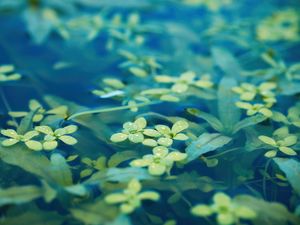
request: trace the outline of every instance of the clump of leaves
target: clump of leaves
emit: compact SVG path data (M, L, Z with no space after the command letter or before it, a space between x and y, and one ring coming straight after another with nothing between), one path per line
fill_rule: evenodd
M128 214L132 213L135 209L140 207L142 203L143 200L147 200L158 201L160 197L160 196L157 192L151 191L145 191L141 192L142 188L142 187L141 183L137 180L136 179L132 179L128 184L127 189L123 190L122 193L116 193L110 194L105 197L105 201L109 204L120 204L120 211L123 213Z
M1 134L9 138L7 139L6 139L1 142L2 146L9 147L14 145L20 142L24 143L28 148L35 151L39 151L43 148L41 143L39 141L33 140L32 139L40 134L39 133L39 132L32 130L34 131L29 131L24 134L18 134L15 130L11 129L7 129L5 130L1 130Z
M78 142L77 141L74 137L68 135L76 132L78 128L76 125L71 125L64 127L53 130L51 127L47 126L37 126L36 125L35 130L45 135L43 141L43 148L46 150L52 150L57 148L58 144L58 140L59 140L68 145L74 145Z
M29 114L29 113L34 111L37 110L33 118L33 122L39 122L43 120L46 115L57 115L63 118L64 118L67 116L67 112L68 108L65 106L59 106L49 110L46 110L41 104L41 103L34 99L31 99L29 102L29 106L28 106L30 111L29 112L21 111L16 112L12 111L9 112L9 115L14 118L22 118Z
M229 196L223 193L216 193L213 197L213 204L211 205L200 204L193 207L191 211L193 215L203 217L212 216L210 215L216 214L218 224L223 225L239 224L241 219L243 219L250 220L255 218L256 217L256 213L250 208L246 206L240 205L233 201L232 200Z
M176 151L169 152L168 148L163 146L158 146L154 148L153 149L153 154L144 155L142 159L138 159L131 161L130 165L134 167L148 167L149 174L159 176L165 173L170 174L170 172L173 166L174 162L178 162L183 160L187 158L187 154Z
M257 36L258 39L264 41L278 41L282 40L295 41L299 40L299 16L298 11L292 8L289 8L284 10L275 12L261 21L256 28L256 32Z
M298 141L298 137L289 133L288 127L284 127L276 129L273 133L271 137L263 135L262 135L258 137L260 141L261 141L272 149L272 150L267 151L265 154L266 157L271 158L276 157L279 151L280 152L289 156L293 156L297 155L297 153L291 146L295 145Z

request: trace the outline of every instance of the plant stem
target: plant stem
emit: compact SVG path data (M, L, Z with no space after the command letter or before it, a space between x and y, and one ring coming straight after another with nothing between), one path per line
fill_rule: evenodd
M220 153L210 156L209 156L205 158L209 159L221 156L230 152L236 151L240 149L240 147L236 147L238 148L233 148Z
M128 109L130 109L132 106L125 105L127 106L123 106L108 108L103 108L91 110L80 112L74 114L68 117L66 120L71 120L77 117L87 115L100 113L107 112L118 111ZM156 102L148 102L134 105L136 106L134 107L141 107L149 105L157 104L161 102L158 101Z
M263 195L265 199L267 198L266 189L266 176L263 176ZM268 159L268 160L265 166L264 173L265 174L266 174L271 161L271 159Z

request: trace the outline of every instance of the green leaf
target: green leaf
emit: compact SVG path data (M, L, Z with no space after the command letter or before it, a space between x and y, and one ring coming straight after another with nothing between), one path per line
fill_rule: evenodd
M200 136L199 136L197 140L192 142L186 149L186 153L188 154L187 161L189 162L196 159L200 156L208 152L213 151L229 143L232 139L232 138L222 135L218 133L205 133Z
M190 114L203 119L213 127L216 131L220 132L224 129L222 124L220 120L219 120L214 116L210 114L206 113L194 108L189 108L188 107L187 112L190 113Z
M27 186L17 186L5 189L0 189L0 206L8 204L20 204L24 203L29 202L37 198L41 197L43 193L42 189L36 186L29 185Z
M104 171L100 171L96 173L95 173L86 181L84 182L89 183L100 183L100 184L106 181L123 182L127 182L134 178L138 179L139 180L146 180L153 179L153 176L149 175L149 174L146 169L142 168L132 167L128 167L126 168L110 168Z
M255 125L261 122L262 122L268 118L260 114L259 114L254 116L248 117L240 121L234 126L233 130L233 134L236 133L242 129L247 128L247 127Z
M300 195L300 162L294 159L275 158L274 159L275 162L279 167L285 174L289 182L297 194Z
M45 156L38 152L34 152L28 149L24 146L20 144L17 144L17 145L9 147L9 151L7 148L0 146L0 157L2 161L11 165L17 166L28 172L29 172L38 176L47 179L45 180L49 180L49 174L46 169L50 166L50 161Z
M107 207L109 206L103 201L95 201L95 202L83 205L82 203L79 207L70 209L71 214L77 219L87 225L94 225L105 224L110 221L116 216L118 211L116 207L112 206Z
M241 67L235 57L230 52L225 49L217 47L213 47L211 50L213 59L214 59L215 64L221 68L226 74L228 76L234 77L237 79L241 79L240 73L241 71Z
M20 124L17 129L17 133L20 134L25 134L27 132L32 130L33 128L33 118L36 113L39 109L38 107L36 110L30 112L22 119Z
M64 157L61 155L56 153L51 155L51 164L49 168L49 172L51 177L52 177L55 182L63 186L70 186L73 184L72 173L69 166L66 161Z
M221 121L223 125L223 129L222 133L228 134L232 134L235 125L239 122L241 114L240 110L237 106L236 108L235 102L238 100L236 95L233 93L232 88L237 85L237 83L235 79L229 78L224 77L220 82L218 92L218 110L220 121Z
M108 167L116 167L121 163L130 159L136 158L140 157L139 156L138 152L134 151L121 151L123 152L118 152L113 155L113 157L112 155L108 161Z

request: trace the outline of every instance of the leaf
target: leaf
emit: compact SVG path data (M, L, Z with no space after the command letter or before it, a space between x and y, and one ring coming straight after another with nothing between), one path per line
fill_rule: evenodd
M73 184L72 173L65 159L62 155L56 153L51 155L51 164L49 168L49 172L54 181L63 186L70 186Z
M35 43L39 44L43 42L47 37L50 33L53 26L51 22L42 17L42 13L41 10L32 10L28 9L30 10L26 10L23 16L24 16L24 20L25 20L27 24L27 28L29 33L32 37Z
M265 225L287 225L289 221L292 224L296 225L300 224L300 219L296 216L289 212L287 208L283 205L279 203L273 202L267 202L261 199L256 198L248 195L240 195L235 197L233 201L241 205L246 206L250 208L256 212L257 216L253 221L255 225L260 225L264 224Z
M76 185L74 185L65 187L65 190L71 194L79 196L85 196L87 194L87 190L84 185L78 184Z
M217 118L210 114L206 113L194 108L189 108L188 107L187 112L190 113L190 114L203 119L213 127L216 131L220 132L224 129L222 124L220 120L217 119Z
M29 172L38 176L47 179L45 180L49 180L49 175L47 171L47 169L50 165L50 161L44 156L41 153L32 151L27 149L26 147L21 145L22 144L16 144L18 145L11 146L8 148L6 148L0 145L0 157L2 161L11 165L17 166L28 172Z
M29 202L37 198L41 197L43 193L42 189L36 186L29 185L27 186L17 186L5 189L0 189L0 206L8 204L20 204L24 203Z
M35 110L30 112L21 120L20 124L17 129L17 133L20 134L25 134L27 132L32 130L33 126L33 118L36 113L39 110L37 109Z
M275 158L274 159L275 163L279 166L280 169L284 172L286 176L288 181L291 185L298 195L300 195L300 162L294 159Z
M1 224L10 225L19 225L23 224L30 225L60 225L64 222L62 221L66 218L64 216L60 216L58 213L50 211L43 211L34 206L28 206L28 204L25 205L27 206L15 208L17 207L12 208L6 213L5 217L1 217Z
M187 161L189 162L208 152L213 151L229 143L232 139L232 138L225 136L222 135L218 133L205 133L200 136L199 136L197 140L192 142L186 149L186 153L188 154Z
M70 209L71 214L77 219L83 222L88 225L96 225L103 224L106 222L110 221L114 218L117 213L117 208L112 206L107 207L109 206L103 201L95 201L95 202L83 205L77 208Z
M130 159L139 157L139 154L135 151L121 151L123 152L118 152L111 156L108 162L108 167L116 167L121 163Z
M104 171L100 171L96 173L95 173L85 182L88 183L100 183L100 184L107 181L122 182L127 182L131 180L133 178L135 178L139 180L146 180L153 179L153 178L147 171L147 169L134 167L128 167L126 168L110 168Z
M242 129L255 125L261 122L262 122L268 118L260 114L259 114L254 116L248 117L240 121L234 126L233 130L233 134L236 133Z
M211 50L213 59L214 59L215 64L221 68L228 76L234 77L237 79L241 79L240 73L241 71L241 67L240 65L234 56L228 51L224 49L217 47L213 47Z
M220 82L218 92L218 110L220 121L222 122L223 126L223 133L227 134L231 134L233 131L234 126L239 122L241 114L240 109L236 107L235 103L237 99L236 95L232 92L232 87L237 86L237 82L233 79L224 77Z

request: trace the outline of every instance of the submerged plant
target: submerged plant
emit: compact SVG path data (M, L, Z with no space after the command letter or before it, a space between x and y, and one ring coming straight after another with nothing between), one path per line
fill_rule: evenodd
M1 130L1 134L4 136L8 137L8 139L6 139L1 142L2 146L9 147L16 144L20 142L22 142L30 149L35 151L39 151L43 148L41 143L39 141L33 140L32 139L40 134L36 131L29 131L24 134L18 134L15 130L11 129L7 129L5 130Z
M222 0L132 0L128 1L112 0L99 1L87 0L0 0L0 170L0 223L7 225L35 224L64 225L182 225L206 224L213 225L300 225L300 191L299 179L300 169L300 131L300 64L297 57L299 45L299 5L294 1L259 1L259 7L249 7L244 1ZM28 110L23 108L29 102Z
M134 143L139 143L143 142L144 138L144 133L143 135L144 129L147 125L147 120L146 122L145 118L142 117L137 119L133 122L127 122L123 124L123 128L122 133L117 133L112 135L111 137L111 141L114 142L121 142L126 140L127 139L130 141Z
M291 8L290 8L275 12L271 15L272 16L267 17L260 22L256 28L256 32L257 36L258 39L264 41L278 41L282 40L291 41L295 41L299 40L299 28L300 30L299 23L299 13L295 10Z
M216 193L213 197L213 204L209 205L201 204L194 206L191 210L192 214L196 216L205 217L212 216L210 215L216 214L218 224L223 225L239 224L241 219L250 220L255 218L256 217L256 213L250 208L246 206L240 205L236 203L227 195L223 193L219 192L220 193Z
M154 148L153 149L153 154L149 154L142 157L144 158L133 160L130 164L131 166L136 167L148 167L149 174L157 176L163 175L165 173L170 174L170 172L173 166L174 162L178 162L184 160L187 156L187 154L176 151L169 152L168 148L163 146L158 146Z
M273 137L262 135L258 137L260 141L261 141L267 145L270 146L271 150L267 151L265 154L266 157L271 158L276 157L279 151L280 152L289 156L293 156L297 155L297 153L291 146L295 145L298 141L298 137L289 133L288 127L282 127L275 130L272 135Z
M29 108L30 110L29 112L24 112L25 111L14 112L12 111L8 113L11 117L16 118L20 118L24 117L29 114L29 113L30 112L37 110L37 111L33 118L33 122L39 122L44 119L45 116L48 115L57 115L63 118L65 118L67 115L67 107L63 105L49 110L46 110L37 100L33 99L32 98L29 102Z
M173 92L180 93L186 92L190 86L195 86L195 87L207 89L212 87L213 85L209 75L202 76L201 78L196 80L196 76L195 72L191 71L187 71L187 72L181 74L178 78L165 75L157 75L155 76L155 80L160 83L173 83L171 89Z
M142 188L142 187L141 183L137 180L136 179L132 179L128 184L127 189L123 190L121 193L116 193L107 195L105 198L105 202L109 204L120 204L120 211L125 214L128 214L132 213L135 209L140 207L142 203L143 200L147 200L158 201L160 197L160 196L157 192L151 191L145 191L141 192Z
M270 106L276 102L275 95L276 94L272 91L276 88L276 83L269 82L265 82L261 84L258 87L252 84L248 83L242 83L241 86L237 87L234 87L232 90L236 93L240 95L240 99L244 101L253 101L259 94L259 97L261 97L263 102L264 102Z
M12 65L1 65L0 68L0 82L12 81L19 80L23 77L18 73L15 72L15 67Z
M258 113L263 115L267 117L271 117L273 114L271 110L266 105L257 103L256 104L252 104L245 102L236 102L236 105L238 108L245 109L248 116L252 116Z
M187 122L182 120L180 120L173 124L172 128L167 127L169 126L163 125L156 125L155 128L161 135L163 137L161 137L157 140L158 144L165 146L171 146L173 142L173 140L178 140L183 141L188 139L188 137L186 134L182 133L180 133L189 127L187 126L189 126Z
M45 134L43 141L43 148L46 150L52 150L58 147L58 140L59 140L68 145L75 145L77 142L77 140L73 137L69 135L77 131L78 127L75 125L70 125L68 126L54 130L51 127L47 126L37 126L36 125L35 130L43 134Z

